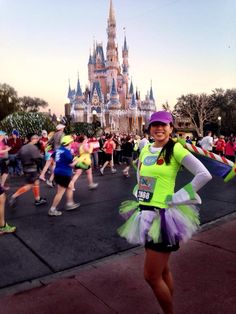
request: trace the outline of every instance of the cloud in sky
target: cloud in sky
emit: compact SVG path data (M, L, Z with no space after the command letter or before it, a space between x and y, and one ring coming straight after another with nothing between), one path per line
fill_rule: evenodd
M172 107L176 103L176 99L183 94L204 92L209 93L215 88L232 88L236 86L236 2L232 0L200 0L196 1L180 0L150 0L146 1L128 0L113 0L117 23L117 40L119 51L120 62L122 62L121 53L124 37L123 27L126 28L127 42L129 49L130 77L141 92L142 99L150 87L151 79L158 108L167 100ZM48 102L54 113L64 113L64 104L67 100L68 81L70 77L72 87L76 87L77 73L79 72L82 89L88 82L87 67L89 52L94 39L103 43L104 53L106 49L107 37L106 31L109 5L109 0L90 1L74 0L53 0L49 1L23 0L0 0L0 82L9 84L18 91L19 96L29 96L42 98Z

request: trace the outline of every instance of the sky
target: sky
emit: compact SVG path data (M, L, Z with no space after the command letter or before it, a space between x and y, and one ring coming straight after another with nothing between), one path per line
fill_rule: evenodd
M135 88L139 90L143 100L152 83L157 109L161 108L162 104L166 102L173 108L179 96L191 93L198 94L204 93L209 94L216 88L230 89L236 87L236 0L113 0L116 19L117 41L120 61L122 64L122 48L124 41L124 27L129 51L129 72ZM103 42L104 53L106 53L107 36L106 31L110 0L0 0L0 83L5 83L13 87L17 92L19 97L27 96L41 98L47 101L52 112L58 115L64 113L64 104L68 101L67 96L69 79L72 88L76 88L78 74L83 91L88 83L88 62L90 49L94 46L92 41Z

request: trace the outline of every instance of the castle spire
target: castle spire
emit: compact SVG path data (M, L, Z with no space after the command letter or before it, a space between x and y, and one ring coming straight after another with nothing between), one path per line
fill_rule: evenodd
M150 89L149 98L150 100L154 101L153 91L152 86L152 82L151 80L151 85Z
M128 59L128 50L126 38L126 34L124 37L124 43L122 51L123 62L122 67L123 73L124 75L128 75L129 64ZM124 31L125 33L125 29L124 27Z
M79 95L81 97L82 96L82 92L80 84L79 75L78 73L77 89L76 94L77 98Z
M126 36L125 34L124 40L124 44L123 51L128 52L127 44L126 40Z
M110 5L109 14L109 18L110 22L113 21L115 21L115 14L112 0L110 0Z
M72 92L70 84L70 78L69 80L69 85L67 97L70 99L72 94Z
M133 83L131 78L131 81L129 91L129 95L133 95L134 94Z
M116 96L117 95L117 91L115 81L113 77L112 82L112 84L110 96Z
M111 109L120 109L121 105L119 100L119 96L117 91L116 82L115 84L115 80L113 77L112 82L112 84L110 94L110 99L108 103L108 108Z

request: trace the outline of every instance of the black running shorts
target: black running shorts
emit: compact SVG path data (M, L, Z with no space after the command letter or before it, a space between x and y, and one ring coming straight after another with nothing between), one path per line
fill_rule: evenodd
M71 176L67 176L56 174L54 176L54 180L56 183L57 184L65 188L68 188L69 184L71 180Z

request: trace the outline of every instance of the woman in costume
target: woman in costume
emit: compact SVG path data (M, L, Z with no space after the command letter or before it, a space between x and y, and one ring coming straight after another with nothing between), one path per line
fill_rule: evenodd
M201 162L179 143L175 143L170 137L173 130L173 120L170 112L160 111L152 114L149 123L149 127L150 135L154 138L154 143L146 145L142 150L139 157L138 176L138 184L135 192L138 202L132 201L127 201L123 202L120 208L120 213L126 217L130 216L124 225L120 227L118 231L121 236L126 238L131 244L144 244L146 254L144 268L144 275L145 279L151 287L159 303L165 314L173 314L173 285L172 276L168 265L171 252L179 249L179 242L188 240L192 235L198 229L199 223L198 211L194 204L200 204L201 200L197 192L202 187L212 178L209 172ZM194 175L194 177L191 182L175 193L174 192L176 177L182 165Z
M73 191L74 190L76 189L74 187L77 180L81 175L84 169L86 171L88 182L88 186L90 190L96 189L99 183L95 183L93 180L92 168L91 166L92 162L91 155L93 151L93 146L92 144L88 142L88 138L84 135L80 136L78 140L80 144L79 147L79 157L75 157L76 164L75 167L75 173L70 183L70 187Z

